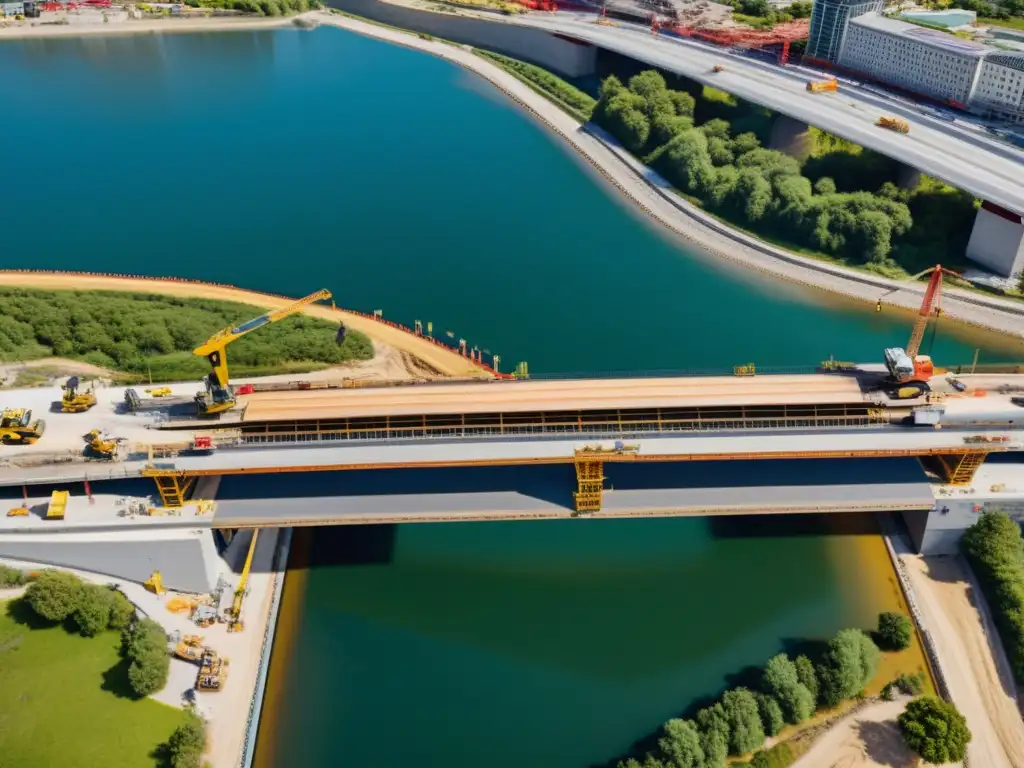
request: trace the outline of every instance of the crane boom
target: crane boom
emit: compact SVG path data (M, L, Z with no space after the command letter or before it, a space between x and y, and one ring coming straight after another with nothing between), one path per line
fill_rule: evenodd
M925 291L911 335L906 350L907 355L913 358L917 356L929 318L933 313L937 316L941 314L941 308L939 304L941 298L942 278L943 274L958 278L959 274L940 265L936 265L908 278L907 282L914 281L930 274L931 278ZM882 306L882 300L892 294L904 289L905 286L900 286L884 293L877 301L876 311L880 311Z
M196 400L200 413L207 414L216 414L229 409L235 405L235 398L230 386L226 350L228 344L261 327L276 322L302 310L306 306L316 301L330 299L332 295L328 290L320 290L301 299L285 307L271 311L236 326L228 327L219 331L194 350L194 355L206 357L213 368L206 381L206 392L198 394Z
M244 625L241 619L242 608L248 587L248 582L259 533L259 528L254 528L253 533L244 563L238 586L235 591L229 617L229 631L241 631Z

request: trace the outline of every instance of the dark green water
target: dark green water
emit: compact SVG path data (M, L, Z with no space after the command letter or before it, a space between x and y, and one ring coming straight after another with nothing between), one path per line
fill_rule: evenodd
M0 44L0 71L19 73L5 83L4 129L34 150L6 152L0 171L3 189L19 214L3 231L4 267L68 268L201 278L297 296L327 286L343 306L384 309L391 318L430 320L537 372L711 368L752 361L764 366L812 365L829 354L852 360L879 360L882 348L907 339L908 318L875 313L779 283L763 281L682 250L637 219L578 162L489 87L454 67L421 54L327 30L44 41ZM697 697L717 693L730 673L763 661L791 638L825 635L846 624L870 624L876 603L849 581L856 570L843 536L795 530L778 520L755 525L696 520L449 525L317 532L299 636L290 659L274 659L287 670L288 684L278 692L275 754L263 756L280 766L577 768L616 754ZM986 360L1018 353L942 329L932 351L938 361L967 361L978 343Z

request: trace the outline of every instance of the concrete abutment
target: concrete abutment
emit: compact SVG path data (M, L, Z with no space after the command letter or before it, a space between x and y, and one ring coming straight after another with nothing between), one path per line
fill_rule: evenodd
M1024 222L1021 215L985 201L978 210L967 249L967 257L1001 276L1007 277L1020 274L1024 269Z
M785 115L778 115L773 124L769 142L769 148L780 151L800 161L807 159L813 147L813 143L808 124Z

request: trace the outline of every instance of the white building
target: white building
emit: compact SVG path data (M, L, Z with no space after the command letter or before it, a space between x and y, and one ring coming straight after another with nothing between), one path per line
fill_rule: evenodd
M7 17L14 17L18 15L23 15L25 11L25 2L2 2L0 5L0 12Z
M994 118L1020 123L1024 122L1024 53L1001 52L988 54L982 62L973 95L972 108Z
M840 66L863 73L911 92L943 101L966 105L970 100L980 68L981 61L988 49L984 46L943 32L884 17L877 13L868 13L850 20L838 61Z

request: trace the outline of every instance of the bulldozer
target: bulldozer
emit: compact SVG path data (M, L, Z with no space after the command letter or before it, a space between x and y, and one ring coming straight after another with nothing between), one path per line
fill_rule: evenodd
M97 399L92 387L80 391L80 382L78 376L71 376L62 387L64 393L61 400L61 411L67 413L75 413L84 412L97 405Z
M0 416L0 440L4 444L33 444L42 436L45 430L45 422L41 419L32 422L32 410L5 408Z
M94 429L85 435L84 438L87 443L87 448L93 457L106 460L112 460L116 459L121 445L125 442L125 438L115 438L111 437L104 432L98 429Z
M216 692L222 689L226 683L230 664L228 659L220 657L212 649L206 648L202 656L200 669L197 680L196 689L200 691Z
M174 655L183 660L199 664L202 662L209 649L202 645L203 637L196 635L185 635L176 645L174 651Z

